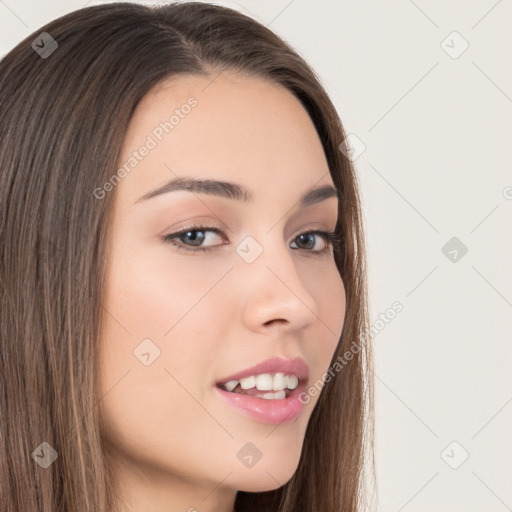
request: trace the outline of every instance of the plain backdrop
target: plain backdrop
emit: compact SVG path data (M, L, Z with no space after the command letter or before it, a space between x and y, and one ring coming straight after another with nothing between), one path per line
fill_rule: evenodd
M377 510L388 512L501 512L512 509L512 379L511 375L512 279L512 0L404 0L370 1L249 0L237 2L217 2L249 14L285 38L314 67L338 109L351 143L350 151L360 179L368 248L371 319L378 331L375 340ZM0 0L0 52L1 56L44 24L68 12L102 2L70 0ZM398 300L404 309L386 324L378 318Z

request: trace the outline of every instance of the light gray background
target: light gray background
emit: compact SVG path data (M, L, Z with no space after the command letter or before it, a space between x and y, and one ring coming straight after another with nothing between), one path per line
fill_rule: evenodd
M512 379L511 374L512 280L512 146L512 0L427 1L423 0L351 1L263 0L219 3L236 8L264 23L291 43L315 68L338 109L348 133L354 133L366 148L354 161L360 178L367 233L372 323L397 300L405 308L375 336L377 417L376 456L378 493L374 510L389 512L473 511L500 512L512 509ZM47 22L73 10L100 2L0 0L0 55L7 53L15 44ZM448 258L441 249L454 236L469 249L465 256L459 251ZM459 57L453 58L466 44L470 45Z

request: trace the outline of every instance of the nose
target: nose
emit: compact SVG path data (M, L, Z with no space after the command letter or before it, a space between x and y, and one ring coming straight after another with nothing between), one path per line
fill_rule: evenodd
M299 330L315 322L318 318L318 303L307 289L303 280L297 271L290 248L282 247L275 248L271 250L269 242L257 260L249 264L244 261L238 261L241 288L240 292L243 322L251 330L256 332L265 333L276 330L287 331Z

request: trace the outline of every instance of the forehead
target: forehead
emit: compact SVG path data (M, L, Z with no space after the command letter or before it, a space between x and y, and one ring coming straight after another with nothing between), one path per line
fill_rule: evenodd
M248 77L233 73L224 72L219 75L205 76L179 76L161 83L143 98L133 116L123 145L119 166L124 165L143 145L151 148L122 183L123 193L134 200L144 192L176 176L191 176L243 183L251 191L266 190L266 194L305 189L316 184L332 183L321 142L308 114L298 99L287 89L256 77Z

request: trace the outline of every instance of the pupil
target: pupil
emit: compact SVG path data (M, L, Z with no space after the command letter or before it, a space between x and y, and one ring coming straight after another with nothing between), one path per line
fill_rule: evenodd
M189 245L198 246L200 246L204 239L204 233L200 231L196 230L192 230L194 231L188 231L180 236L186 239L185 240L180 240L185 243L189 242ZM187 240L186 240L187 237L189 239Z

